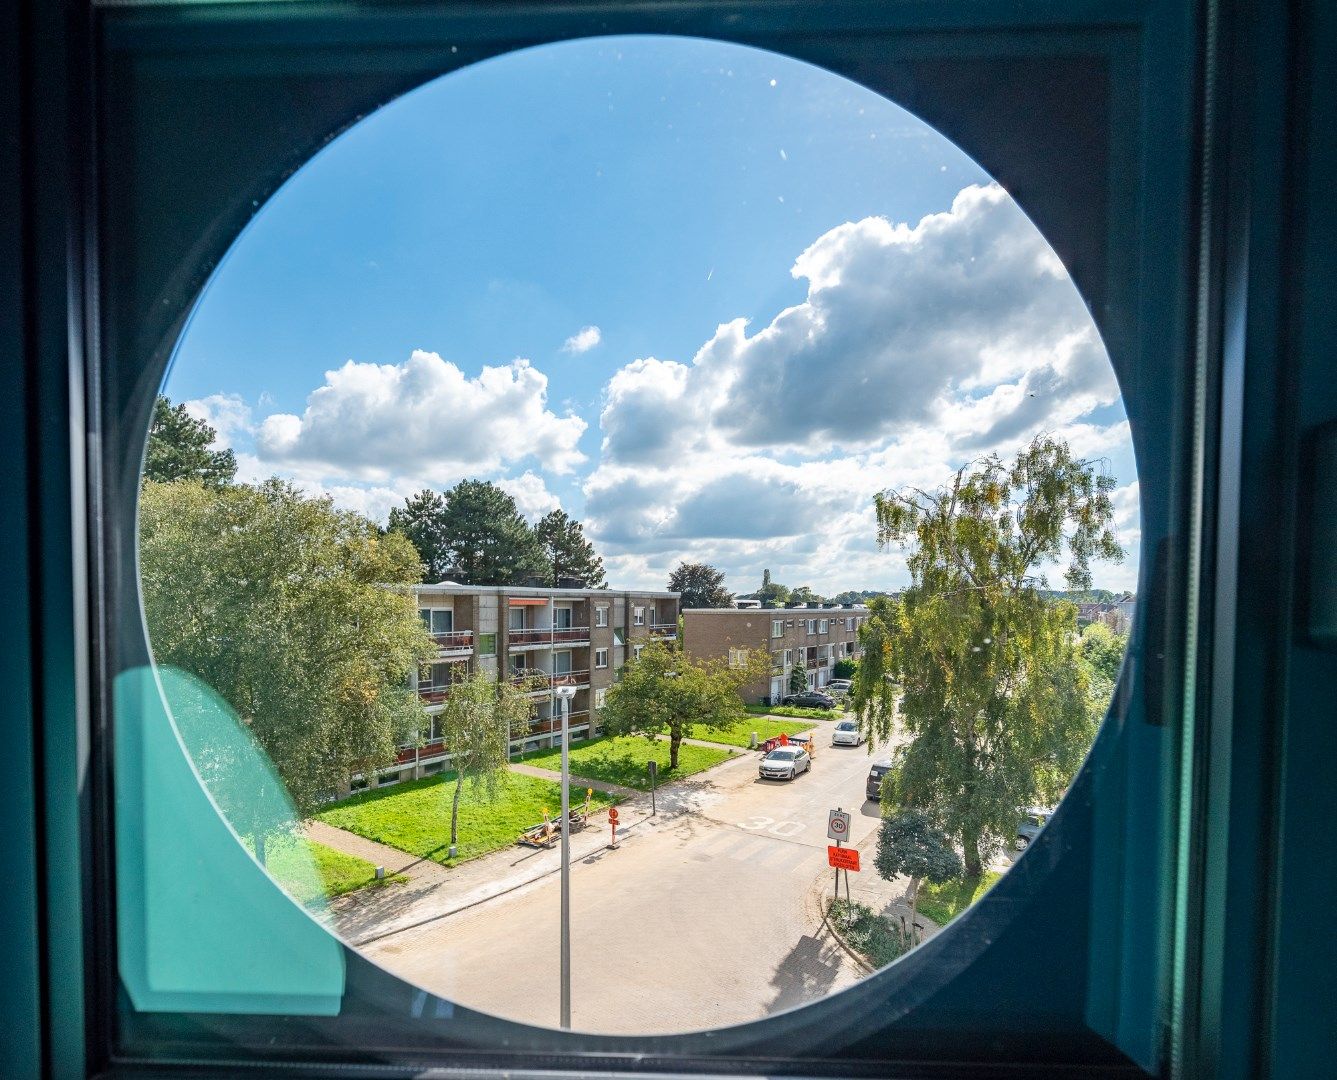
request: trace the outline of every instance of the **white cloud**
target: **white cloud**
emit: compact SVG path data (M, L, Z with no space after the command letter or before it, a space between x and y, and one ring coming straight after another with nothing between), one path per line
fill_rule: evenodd
M560 500L549 491L543 479L532 471L527 471L518 477L504 477L495 481L496 485L513 497L520 512L531 524L552 510L560 508Z
M590 325L583 328L566 340L561 348L562 352L578 355L587 352L600 344L602 339L601 330L597 325Z
M303 415L275 414L266 417L254 432L257 455L273 465L308 469L381 484L400 474L460 476L463 472L496 472L510 464L530 458L557 475L568 472L585 459L576 446L587 425L576 415L557 416L546 407L548 377L521 358L505 366L485 366L474 379L435 353L415 350L405 363L390 365L349 362L325 375L325 383L310 394Z
M194 418L204 422L214 429L215 436L210 448L219 449L233 446L237 435L251 431L251 410L239 394L216 393L203 398L190 400L183 403L187 413Z

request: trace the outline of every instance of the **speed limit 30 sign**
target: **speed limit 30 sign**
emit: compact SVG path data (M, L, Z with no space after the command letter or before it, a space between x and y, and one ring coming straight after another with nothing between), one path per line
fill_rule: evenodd
M828 837L833 840L840 841L848 841L850 833L851 815L841 809L829 810L828 823Z

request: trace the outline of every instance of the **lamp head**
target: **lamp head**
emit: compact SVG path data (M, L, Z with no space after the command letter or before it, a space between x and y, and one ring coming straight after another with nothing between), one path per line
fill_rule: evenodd
M577 688L573 686L558 685L555 689L555 693L558 698L569 703L575 697Z

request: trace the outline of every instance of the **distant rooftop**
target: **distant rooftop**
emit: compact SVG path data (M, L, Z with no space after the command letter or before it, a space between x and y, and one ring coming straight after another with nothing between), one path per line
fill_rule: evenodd
M505 593L509 595L528 596L550 596L588 597L626 595L674 599L680 597L679 593L665 590L596 588L588 587L570 588L505 585L468 585L450 581L413 585L414 594L425 592L447 592L472 595Z

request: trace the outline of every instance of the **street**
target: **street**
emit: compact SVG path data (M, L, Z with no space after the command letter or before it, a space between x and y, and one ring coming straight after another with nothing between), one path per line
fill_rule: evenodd
M831 748L829 725L820 725L814 768L791 783L757 780L757 754L745 754L661 794L659 817L649 818L649 797L638 797L621 808L620 848L613 851L591 841L572 849L572 1024L576 1030L609 1033L659 1033L728 1026L801 1004L848 986L860 978L860 968L821 925L821 897L832 881L826 858L826 811L839 806L853 813L851 843L863 841L877 827L877 804L864 801L864 782L871 759L865 748ZM357 924L363 952L392 972L439 995L515 1020L554 1027L558 1023L559 878L552 873L454 914L431 918L378 937L363 912ZM601 815L602 842L609 833Z

